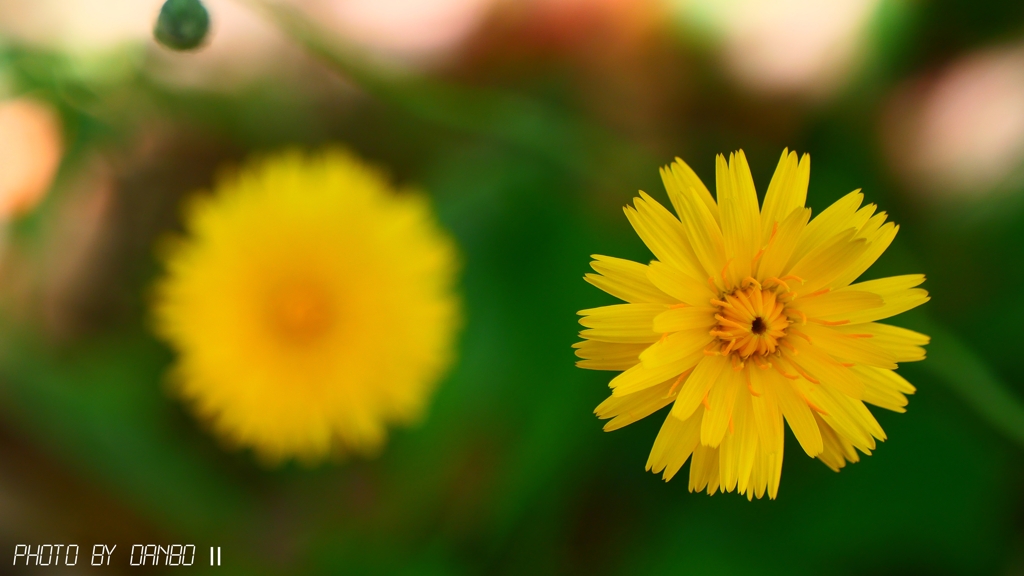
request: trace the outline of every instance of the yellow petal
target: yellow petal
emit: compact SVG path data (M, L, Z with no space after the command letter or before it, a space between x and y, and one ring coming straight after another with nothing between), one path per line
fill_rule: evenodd
M634 228L658 260L671 265L690 276L700 276L702 270L680 221L652 197L641 191L639 198L634 198L634 210L626 209L626 214Z
M609 384L613 391L613 395L620 396L631 394L671 379L675 380L682 374L688 371L703 359L703 351L698 352L669 363L660 365L652 368L640 363L613 378Z
M719 482L719 450L698 444L693 451L693 457L690 467L689 490L693 492L699 492L707 486L709 494L713 494L717 489Z
M657 341L661 335L653 331L653 318L668 308L660 304L619 304L580 311L580 324L590 329L580 331L580 336L587 339L621 343L641 343Z
M822 349L800 338L795 338L790 341L798 353L792 354L787 351L782 353L785 360L795 367L799 368L801 375L816 384L833 388L853 398L862 398L864 387L863 382L850 369L831 357Z
M770 453L766 452L768 461L767 466L767 492L771 500L777 497L781 476L784 452L784 442L778 446L776 450Z
M774 237L769 240L764 252L758 262L757 277L764 279L783 276L783 271L790 260L799 238L810 217L811 211L806 208L800 208L792 212L780 223L775 231Z
M614 431L648 416L672 402L675 398L677 392L671 390L673 381L668 379L666 382L626 396L610 396L595 409L595 414L601 419L614 418L604 426L604 431Z
M921 347L931 342L929 337L911 330L894 326L872 322L838 327L839 331L848 334L864 334L872 336L868 341L892 354L895 362L906 362L919 361L925 359L925 350Z
M803 449L810 457L815 457L822 452L822 442L820 434L811 410L805 400L794 388L791 382L775 376L766 380L767 385L773 388L783 415Z
M670 480L684 464L699 444L701 415L699 411L686 421L681 421L671 416L667 416L658 434L646 465L646 469L656 473L664 472L663 476L666 481Z
M818 319L830 321L846 319L850 314L864 310L881 307L885 304L882 297L872 292L854 290L850 289L834 291L809 297L799 297L790 304L789 308L800 311L808 318Z
M673 333L653 344L640 354L640 361L648 368L656 368L668 364L680 362L688 358L692 360L692 367L703 355L703 351L713 340L706 329L692 329Z
M741 493L747 492L750 483L750 479L755 460L758 447L758 432L752 410L751 395L741 391L733 410L734 432L730 434L735 447L737 490Z
M762 243L767 245L774 225L783 222L794 210L804 207L806 197L810 165L810 157L805 153L798 163L796 152L791 152L787 150L783 151L781 158L767 190L761 214Z
M733 406L740 389L745 386L744 378L741 372L730 369L724 370L708 392L708 404L709 408L705 410L701 431L701 443L706 446L718 447L724 436L729 427L733 411Z
M719 209L708 189L692 169L681 159L677 157L671 165L661 169L663 181L676 213L682 218L681 204L685 195L690 195L695 197L705 204L716 222L719 221Z
M842 327L836 328L809 323L804 326L790 326L789 332L797 335L802 334L816 347L820 348L830 356L850 362L883 368L895 369L897 358L890 350L874 341L869 337L865 338L861 333L843 331Z
M674 332L682 330L690 330L702 328L712 328L717 322L715 316L717 309L706 306L699 307L691 306L684 307L673 307L657 315L653 321L653 329L657 332Z
M859 457L851 443L840 435L819 416L815 414L822 437L823 441L823 452L817 457L830 468L837 472L844 467L847 461L854 462L859 461Z
M760 247L760 217L757 198L752 177L744 154L741 149L734 155L730 155L728 165L723 155L718 155L716 161L716 178L722 229L726 257L729 262L730 286L736 286L745 278L752 275L751 261Z
M862 374L865 384L864 402L892 411L902 413L906 411L905 407L908 403L906 396L902 393L888 386L887 383L880 379L876 379ZM862 367L855 367L856 370Z
M863 310L849 314L846 319L852 324L871 322L894 316L927 302L929 298L927 291L915 287L922 283L925 278L923 274L908 275L885 278L852 284L836 291L854 290L872 292L882 297L884 304L880 307Z
M694 370L685 381L678 397L672 408L671 416L683 420L687 419L699 406L713 383L718 379L723 370L729 367L729 360L721 356L705 356L696 366Z
M792 262L798 261L816 248L828 242L830 238L849 229L856 231L855 220L857 211L864 198L859 189L846 195L827 208L810 222L803 231L792 256Z
M574 344L576 356L583 358L575 364L582 368L597 370L608 370L621 371L626 370L640 362L639 357L640 353L647 349L649 345L645 343L637 344L624 344L585 340Z
M724 242L720 228L707 204L692 190L684 190L680 198L680 217L690 242L706 276L711 277L716 277L724 267L726 260ZM669 179L669 173L663 167L662 172L663 181Z
M695 306L704 306L712 299L717 297L716 293L711 290L707 282L687 275L676 268L654 260L647 269L647 275L650 282L660 290L676 299L676 301Z
M885 434L861 400L852 398L831 387L818 386L804 380L798 380L793 383L806 398L821 410L820 415L823 420L860 450L868 454L876 447L875 438L885 440Z
M649 280L647 266L636 262L607 256L593 255L594 260L590 266L599 274L588 274L584 277L586 281L621 300L633 303L658 303L673 304L677 301L659 289Z
M784 431L783 418L775 392L774 385L770 385L766 381L772 378L782 378L772 369L767 370L748 366L746 367L752 382L751 388L756 395L752 395L752 405L754 421L756 425L763 450L772 451L782 444Z
M864 237L868 243L868 248L849 269L832 281L829 286L835 288L846 286L862 275L881 255L889 247L899 230L899 226L889 223L879 227L878 229L865 234L863 230L858 233L858 237ZM882 213L873 217L883 221L886 215Z
M788 273L802 278L804 282L793 289L802 294L810 294L826 286L837 277L851 268L857 260L868 248L867 242L861 238L854 238L856 231L852 228L833 236L826 242L813 249L809 253L794 264Z
M865 384L864 401L888 410L899 412L905 412L904 406L908 404L905 394L912 394L915 390L912 385L892 370L881 369L865 366L857 366L853 368L863 380Z

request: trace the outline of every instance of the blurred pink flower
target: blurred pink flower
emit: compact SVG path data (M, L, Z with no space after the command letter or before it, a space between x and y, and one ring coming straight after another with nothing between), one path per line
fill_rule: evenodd
M829 95L842 86L863 52L867 26L882 0L776 0L769 2L762 0L667 0L674 4L688 25L708 33L720 43L724 62L731 75L741 84L757 92L792 94L821 97Z
M416 60L441 56L469 36L484 19L495 0L305 0L311 11L321 17L322 23L353 42L387 56Z
M109 50L127 42L136 42L149 36L163 0L0 0L0 33L31 44L42 45L73 52L83 52Z
M883 117L883 134L892 165L911 188L933 197L983 194L1007 187L1024 166L1024 46L1011 46L974 53L952 63L936 77L913 81L898 91L891 100Z
M0 221L28 212L40 201L51 186L62 156L62 140L60 123L56 112L48 105L32 99L24 98L0 102Z

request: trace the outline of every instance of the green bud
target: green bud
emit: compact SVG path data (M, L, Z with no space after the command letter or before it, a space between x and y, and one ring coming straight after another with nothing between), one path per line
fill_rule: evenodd
M161 10L154 29L154 35L157 41L166 47L175 50L190 50L199 47L205 39L209 29L209 14L200 0L167 0Z

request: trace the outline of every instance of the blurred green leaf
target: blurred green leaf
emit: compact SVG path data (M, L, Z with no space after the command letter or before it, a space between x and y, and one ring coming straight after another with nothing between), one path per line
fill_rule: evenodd
M1024 402L990 368L985 362L972 351L969 346L954 334L932 321L927 321L919 328L932 337L932 341L928 347L928 359L923 363L922 367L957 393L989 423L1009 438L1024 446Z
M5 400L1 407L8 419L15 422L51 452L112 489L155 520L191 536L214 536L228 522L241 521L252 507L244 491L197 453L174 427L175 414L160 385L167 359L166 352L144 334L100 340L68 351L58 351L44 345L37 336L20 331L4 330L0 374L3 379Z

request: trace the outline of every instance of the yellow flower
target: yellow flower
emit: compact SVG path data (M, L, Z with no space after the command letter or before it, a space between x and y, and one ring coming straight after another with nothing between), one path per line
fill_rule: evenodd
M410 191L395 192L383 175L346 152L333 150L312 156L291 152L248 164L236 174L221 179L212 195L197 198L185 215L186 237L169 242L165 256L166 276L157 284L154 312L156 330L179 354L171 377L175 390L231 446L251 447L269 464L291 457L313 462L332 452L372 453L384 443L388 423L408 423L420 414L438 378L450 363L454 335L458 322L458 301L452 290L456 266L455 244L438 226L424 197Z
M848 194L809 222L810 209L804 207L810 170L809 157L784 151L760 209L746 158L741 150L727 160L719 154L716 173L718 203L691 169L679 159L660 173L678 218L642 191L624 213L656 259L648 265L597 255L585 280L627 303L580 311L583 341L574 345L582 368L624 371L611 380L612 395L595 410L608 431L621 428L672 404L647 462L647 469L671 479L691 456L689 490L730 491L776 498L781 473L785 419L804 451L835 470L859 459L856 450L868 454L886 436L864 403L903 413L912 385L894 372L898 362L923 360L927 335L877 322L927 302L923 275L905 275L851 284L886 250L899 229L871 204L862 207L860 190Z

